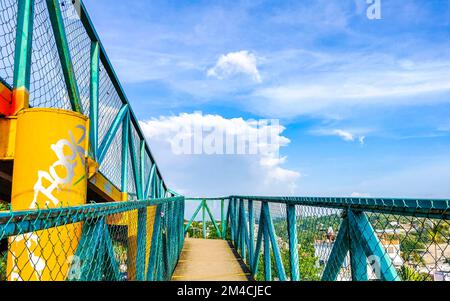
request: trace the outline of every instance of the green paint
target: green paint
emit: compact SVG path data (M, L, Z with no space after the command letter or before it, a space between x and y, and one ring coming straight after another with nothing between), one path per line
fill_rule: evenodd
M83 113L83 111L80 99L75 73L74 73L72 61L68 44L63 20L60 8L60 2L57 0L46 0L48 10L58 52L64 77L69 97L73 111Z
M91 42L91 52L90 75L90 117L90 140L91 150L94 160L98 160L98 131L99 103L99 59L100 47L98 42Z
M34 0L20 0L18 4L16 37L14 61L14 82L13 84L14 88L25 88L28 92L30 85L31 57L32 51L34 8Z

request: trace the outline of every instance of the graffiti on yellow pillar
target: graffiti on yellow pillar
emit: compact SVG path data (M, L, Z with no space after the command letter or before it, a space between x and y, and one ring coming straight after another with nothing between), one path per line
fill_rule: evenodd
M87 183L87 168L86 163L88 122L87 118L77 113L54 109L29 109L19 113L17 124L17 135L15 161L13 176L12 210L31 210L81 205L86 203ZM7 270L9 280L65 280L70 276L71 258L75 255L81 235L82 223L76 223L36 232L10 237Z
M45 206L49 206L49 201L51 201L54 206L58 206L60 202L53 194L54 190L59 188L63 185L71 184L74 178L74 171L77 164L77 157L79 157L82 165L85 167L85 162L84 158L85 154L85 150L83 147L86 136L86 128L80 125L76 127L82 131L82 137L75 143L73 135L71 131L69 131L70 141L66 139L61 139L55 144L50 146L58 159L49 169L49 171L38 171L38 179L34 187L34 198L29 209L37 209L38 197L40 193L41 193L50 200L45 202ZM65 172L65 176L60 177L57 170L58 168L62 168ZM50 186L44 188L44 182L45 180L49 182ZM70 153L65 155L64 151L65 149L69 149Z

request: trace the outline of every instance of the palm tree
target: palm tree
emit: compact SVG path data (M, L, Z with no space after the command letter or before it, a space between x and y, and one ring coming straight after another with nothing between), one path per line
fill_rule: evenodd
M402 266L398 273L400 277L403 281L432 281L432 279L430 275L423 273L421 273L415 270L411 267L406 266Z

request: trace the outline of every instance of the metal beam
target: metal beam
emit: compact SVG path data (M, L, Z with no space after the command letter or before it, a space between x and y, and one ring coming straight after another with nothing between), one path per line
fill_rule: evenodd
M73 111L83 113L82 105L80 99L75 73L73 67L72 60L66 34L60 7L60 2L57 0L46 0L48 10L53 31L58 52L64 77L69 97Z
M99 103L99 56L100 48L98 42L92 42L91 45L90 77L90 138L91 152L94 160L98 160L98 149L99 145L98 138L98 131Z
M296 217L296 210L295 205L287 205L287 222L289 242L290 266L290 276L292 281L299 281L299 269L298 246L297 230Z
M364 212L353 212L349 209L349 221L352 228L359 237L361 237L361 242L364 248L367 257L375 257L380 266L379 267L380 275L384 281L396 281L400 280L396 270L389 256L375 232L366 215Z
M110 128L106 134L102 142L99 150L99 154L98 163L101 165L111 144L114 139L117 132L123 120L127 114L129 107L128 105L123 105L122 107L115 118Z
M21 109L28 108L29 104L30 75L31 69L31 62L33 34L34 6L34 0L23 0L18 1L17 22L16 33L14 59L13 93L10 115L14 115Z
M273 253L280 281L284 281L286 280L286 276L285 271L281 257L281 254L276 237L275 229L274 228L270 214L269 206L267 202L263 202L262 205L262 210L264 210L266 227L269 233L269 236L271 241Z
M322 281L336 281L338 275L341 269L348 252L349 248L348 229L348 223L347 218L344 218L340 226L337 237L334 243L333 248L329 257L324 271L322 277Z

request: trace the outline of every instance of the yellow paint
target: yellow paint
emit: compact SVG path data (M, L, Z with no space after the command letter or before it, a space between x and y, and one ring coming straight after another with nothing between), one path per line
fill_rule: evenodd
M137 248L138 218L138 214L137 209L128 213L128 280L136 280L136 266ZM152 236L156 210L156 206L151 206L147 208L146 233L146 239L145 262L145 275L147 274L148 266L148 260L150 253Z
M14 155L16 135L16 129L17 117L13 116L12 117L0 118L0 160L14 160Z
M122 195L121 191L114 186L108 179L100 173L95 173L89 180L89 187L107 201L110 202L118 202L122 200Z
M127 265L127 270L128 280L136 280L136 268L137 246L137 235L138 213L137 209L132 211L127 212L128 228L128 250L127 254L128 258Z
M146 242L146 257L145 272L147 275L148 265L148 261L150 253L152 236L153 232L154 223L156 211L156 206L152 206L147 208L147 221L146 225L147 233L146 237L147 241Z
M86 163L88 140L88 125L87 118L80 114L69 111L53 109L27 109L19 112L17 119L16 144L13 176L12 199L12 210L17 211L48 207L53 208L86 204L87 182L87 170ZM18 236L9 238L9 248L7 264L8 280L66 280L69 267L73 256L77 248L82 229L82 223L78 223Z
M99 169L99 165L95 160L90 157L87 158L88 174L88 179L92 179L97 173Z
M12 93L10 89L0 82L0 115L5 116L9 116L11 111L12 95Z
M12 107L11 105L12 110L11 115L15 115L19 112L24 109L28 109L29 107L29 91L24 87L19 87L21 88L14 89L12 93Z

